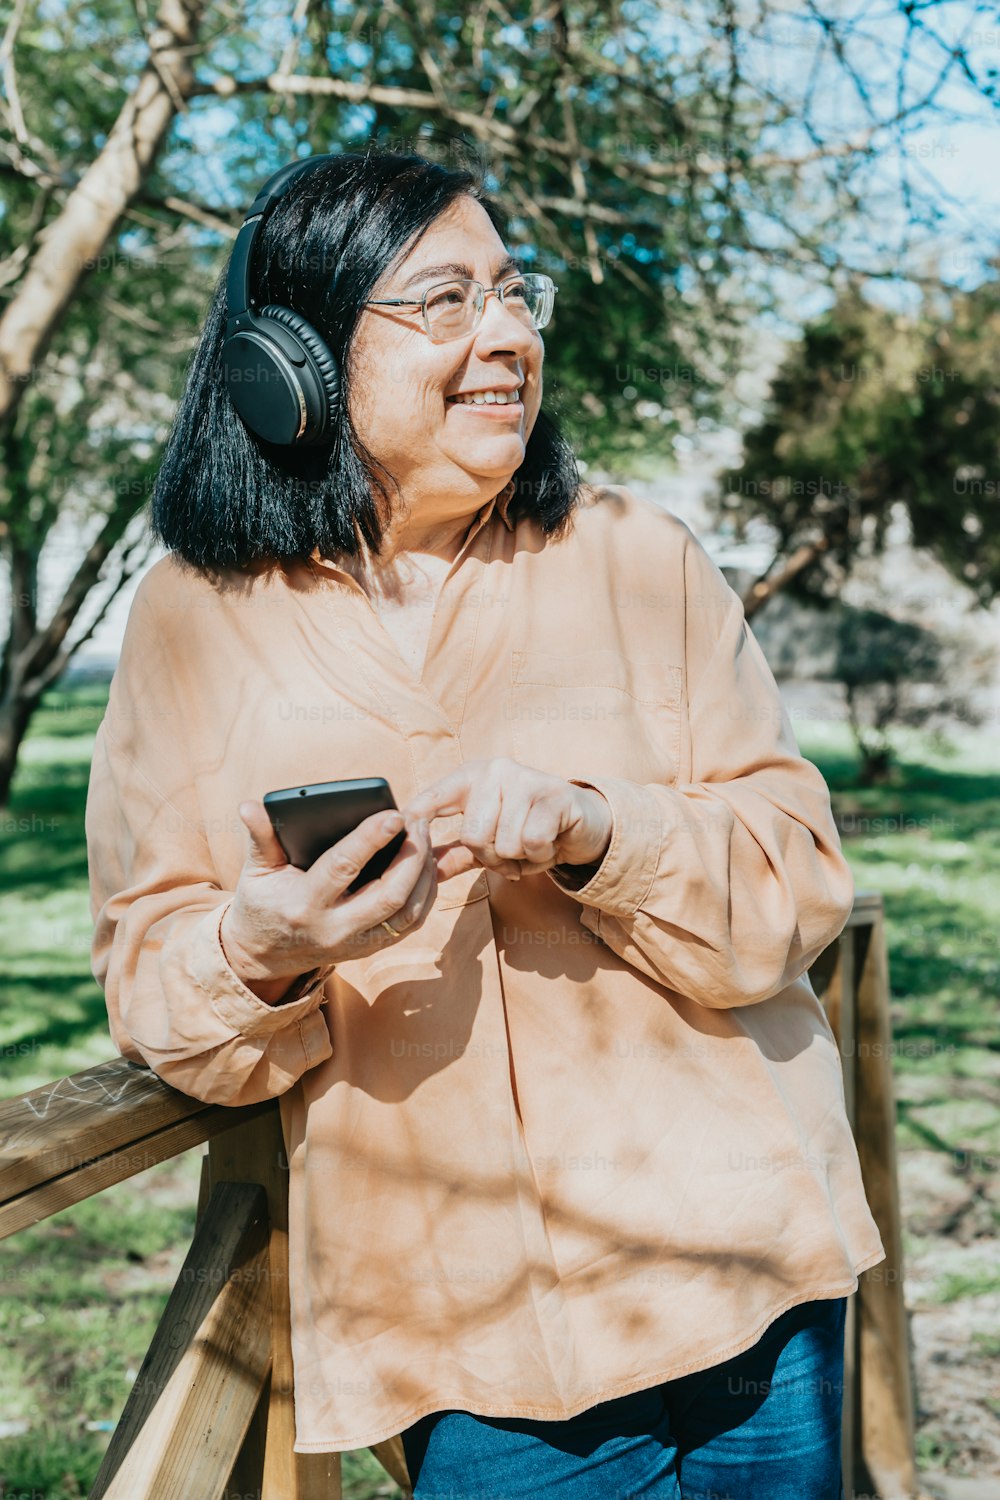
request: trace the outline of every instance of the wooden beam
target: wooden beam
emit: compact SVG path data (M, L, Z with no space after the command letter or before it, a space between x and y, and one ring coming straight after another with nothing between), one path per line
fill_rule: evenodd
M212 1139L208 1153L208 1187L222 1180L242 1179L260 1183L267 1195L270 1230L272 1368L267 1404L257 1419L263 1428L263 1469L258 1474L256 1455L242 1453L234 1473L236 1494L260 1494L260 1500L341 1500L341 1454L295 1454L293 1446L295 1438L293 1377L288 1276L288 1168L280 1110L274 1100L268 1112ZM259 1428L250 1437L251 1444L258 1441Z
M853 908L844 927L867 927L879 916L883 914L883 900L880 892L864 891L856 893Z
M0 1200L5 1201L108 1152L134 1146L146 1136L207 1110L210 1106L169 1087L152 1071L119 1057L0 1102Z
M255 1184L225 1183L216 1185L110 1443L90 1494L90 1500L218 1500L240 1449L270 1366L270 1282L267 1263L268 1227L265 1192Z
M272 1101L234 1109L208 1104L172 1088L149 1069L119 1057L0 1102L0 1239L164 1160L196 1146L220 1130L275 1106Z
M870 924L857 932L857 1102L855 1134L868 1201L886 1252L886 1260L859 1276L859 1373L861 1384L861 1446L865 1465L878 1495L908 1497L917 1495L913 1385L907 1313L904 1300L902 1234L896 1155L896 1112L893 1080L889 977L883 912L879 910Z
M391 1438L371 1445L370 1450L375 1456L389 1475L403 1490L406 1495L411 1492L411 1484L401 1437L397 1435Z
M134 1176L160 1161L174 1157L205 1142L219 1132L232 1129L234 1111L221 1106L202 1106L201 1112L193 1113L162 1129L131 1140L126 1148L113 1150L36 1186L5 1202L0 1200L0 1239L32 1225L119 1182ZM247 1107L238 1113L262 1113L269 1103Z
M845 1326L841 1458L842 1480L846 1496L851 1500L855 1495L862 1496L867 1487L864 1481L861 1454L861 1383L859 1373L859 1299L857 1293L847 1299Z

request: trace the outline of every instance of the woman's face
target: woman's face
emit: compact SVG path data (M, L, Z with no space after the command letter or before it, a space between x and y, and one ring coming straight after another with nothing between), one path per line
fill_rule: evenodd
M477 504L496 493L519 468L541 403L543 346L541 334L493 295L486 297L480 324L472 333L445 343L433 343L426 333L419 306L364 308L354 336L350 365L351 417L360 439L398 481L412 505L442 514ZM464 194L432 223L396 267L383 276L371 296L417 298L436 282L466 275L491 288L511 270L499 269L508 252L482 206ZM458 393L510 387L520 385L520 401L512 405L466 406L447 399ZM463 263L469 271L432 270L447 263Z

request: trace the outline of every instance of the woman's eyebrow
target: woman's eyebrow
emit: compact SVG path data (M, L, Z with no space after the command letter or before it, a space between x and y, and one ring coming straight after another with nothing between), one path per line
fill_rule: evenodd
M475 279L472 269L464 263L450 262L425 268L414 273L402 283L401 289L406 289L417 282L431 277L446 276L454 276L466 279ZM520 267L515 257L507 254L492 270L492 278L495 284L504 274L520 271Z

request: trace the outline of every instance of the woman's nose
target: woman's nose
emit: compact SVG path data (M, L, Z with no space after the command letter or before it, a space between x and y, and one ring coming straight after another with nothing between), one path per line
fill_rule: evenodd
M540 336L532 323L502 303L498 293L493 291L486 293L481 321L476 332L477 340L487 341L491 348L501 347L518 350L530 351Z

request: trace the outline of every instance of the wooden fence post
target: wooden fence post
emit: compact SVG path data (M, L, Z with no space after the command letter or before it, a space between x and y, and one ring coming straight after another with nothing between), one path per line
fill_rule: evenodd
M857 975L856 1068L857 1086L856 1139L868 1199L886 1250L886 1260L859 1276L860 1331L859 1368L862 1394L861 1447L865 1464L878 1494L893 1500L917 1495L914 1422L914 1399L908 1322L904 1299L901 1213L898 1190L893 1056L888 965L883 909L880 901L871 921L857 929Z
M213 1138L209 1143L206 1174L208 1191L223 1180L260 1182L266 1192L270 1224L269 1259L271 1282L271 1371L267 1390L230 1479L229 1490L239 1495L259 1493L261 1500L341 1500L341 1462L339 1454L295 1454L294 1449L294 1412L288 1276L288 1169L278 1104L273 1109Z
M90 1494L90 1500L170 1500L197 1494L200 1500L217 1500L243 1441L265 1380L270 1356L270 1287L267 1269L266 1195L255 1183L223 1183L214 1190L107 1449Z
M857 1147L866 1195L886 1250L886 1261L860 1275L858 1293L849 1299L845 1343L842 1461L845 1494L892 1500L912 1500L919 1494L916 1470L911 1360L903 1287L901 1218L898 1194L889 981L882 898L875 892L857 894L854 909L839 939L811 966L810 977L825 1009L840 1050L846 1109Z

